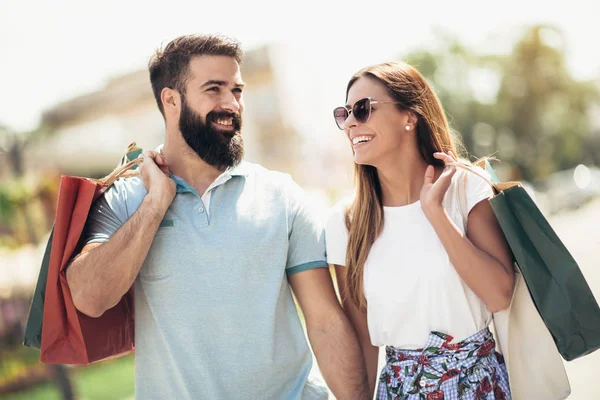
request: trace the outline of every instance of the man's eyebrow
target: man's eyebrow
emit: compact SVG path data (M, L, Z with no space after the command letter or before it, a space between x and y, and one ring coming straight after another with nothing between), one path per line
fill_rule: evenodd
M218 80L208 80L208 81L204 83L201 87L202 88L212 85L224 86L228 83L226 81Z
M228 82L227 81L219 80L208 80L208 81L204 83L201 87L202 88L213 85L222 86L227 86ZM245 87L246 84L244 82L240 82L235 84L236 89L237 88L241 88Z

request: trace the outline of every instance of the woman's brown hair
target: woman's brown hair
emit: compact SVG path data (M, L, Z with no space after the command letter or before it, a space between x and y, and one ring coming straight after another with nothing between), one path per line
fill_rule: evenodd
M456 142L450 128L444 111L438 97L422 75L413 67L403 62L389 62L363 68L351 77L347 87L346 97L353 84L361 77L368 77L383 83L390 94L398 103L397 107L401 110L414 112L418 119L416 130L418 145L423 158L429 165L444 166L443 162L433 157L434 152L452 152L457 156ZM381 233L384 225L384 218L381 189L376 168L372 166L355 164L354 172L356 191L355 198L345 213L345 221L349 234L346 256L347 274L347 290L346 294L355 305L364 310L366 305L363 289L364 266L372 245Z

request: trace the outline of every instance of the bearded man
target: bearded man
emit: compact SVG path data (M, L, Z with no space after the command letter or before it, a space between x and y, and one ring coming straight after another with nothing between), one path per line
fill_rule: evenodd
M367 387L364 363L354 331L338 301L327 266L322 222L307 204L302 190L289 176L243 160L242 120L244 83L240 71L242 52L236 40L218 35L188 35L177 38L156 53L149 63L150 79L155 97L166 124L165 142L160 152L144 151L139 177L118 180L94 205L87 220L83 238L85 246L67 269L67 278L75 306L84 314L95 318L116 305L133 284L135 296L135 387L137 399L325 399L329 395L326 386L311 378L312 357L292 295L293 290L304 315L308 337L324 379L337 399L367 399Z

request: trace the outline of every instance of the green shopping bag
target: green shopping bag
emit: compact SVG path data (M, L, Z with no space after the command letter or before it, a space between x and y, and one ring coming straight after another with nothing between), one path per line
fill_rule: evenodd
M54 226L50 234L43 258L37 283L34 292L32 300L28 319L24 335L24 346L40 349L41 345L41 338L44 302L46 285L51 246L54 230Z
M28 347L41 349L42 324L45 300L46 287L54 230L53 226L46 247L36 285L32 299L28 319L26 325L23 344ZM142 149L136 146L135 141L128 146L126 153L123 157L117 168L136 158L142 153ZM137 169L136 165L131 169Z
M486 169L496 182L491 182L475 170L462 164L458 166L478 175L487 181L494 188L495 196L490 199L490 203L508 243L530 293L537 310L553 338L560 354L565 360L570 361L590 353L600 348L600 308L576 262L524 188L517 182L499 183L492 169L486 161Z

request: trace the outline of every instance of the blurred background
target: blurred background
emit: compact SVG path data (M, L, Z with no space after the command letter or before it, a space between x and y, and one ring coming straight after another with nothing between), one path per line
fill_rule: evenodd
M247 159L292 174L323 210L352 192L352 160L350 147L332 120L332 108L344 103L346 83L356 69L382 61L405 60L417 67L437 90L454 129L460 134L471 159L492 154L501 161L493 164L501 180L521 180L579 264L596 298L600 300L600 272L596 254L600 244L600 91L599 6L596 1L573 0L566 4L509 0L496 4L470 1L405 3L377 1L328 3L312 1L290 4L263 1L222 3L123 1L102 2L2 0L0 4L0 261L0 399L133 399L133 355L84 367L51 367L39 363L39 352L22 346L23 331L42 257L54 217L60 174L102 178L116 166L129 143L134 142L146 150L162 143L165 128L151 93L146 64L156 48L183 33L222 33L239 38L246 52L241 74L248 85L245 93L244 136ZM600 398L600 352L565 364L573 389L572 399Z

